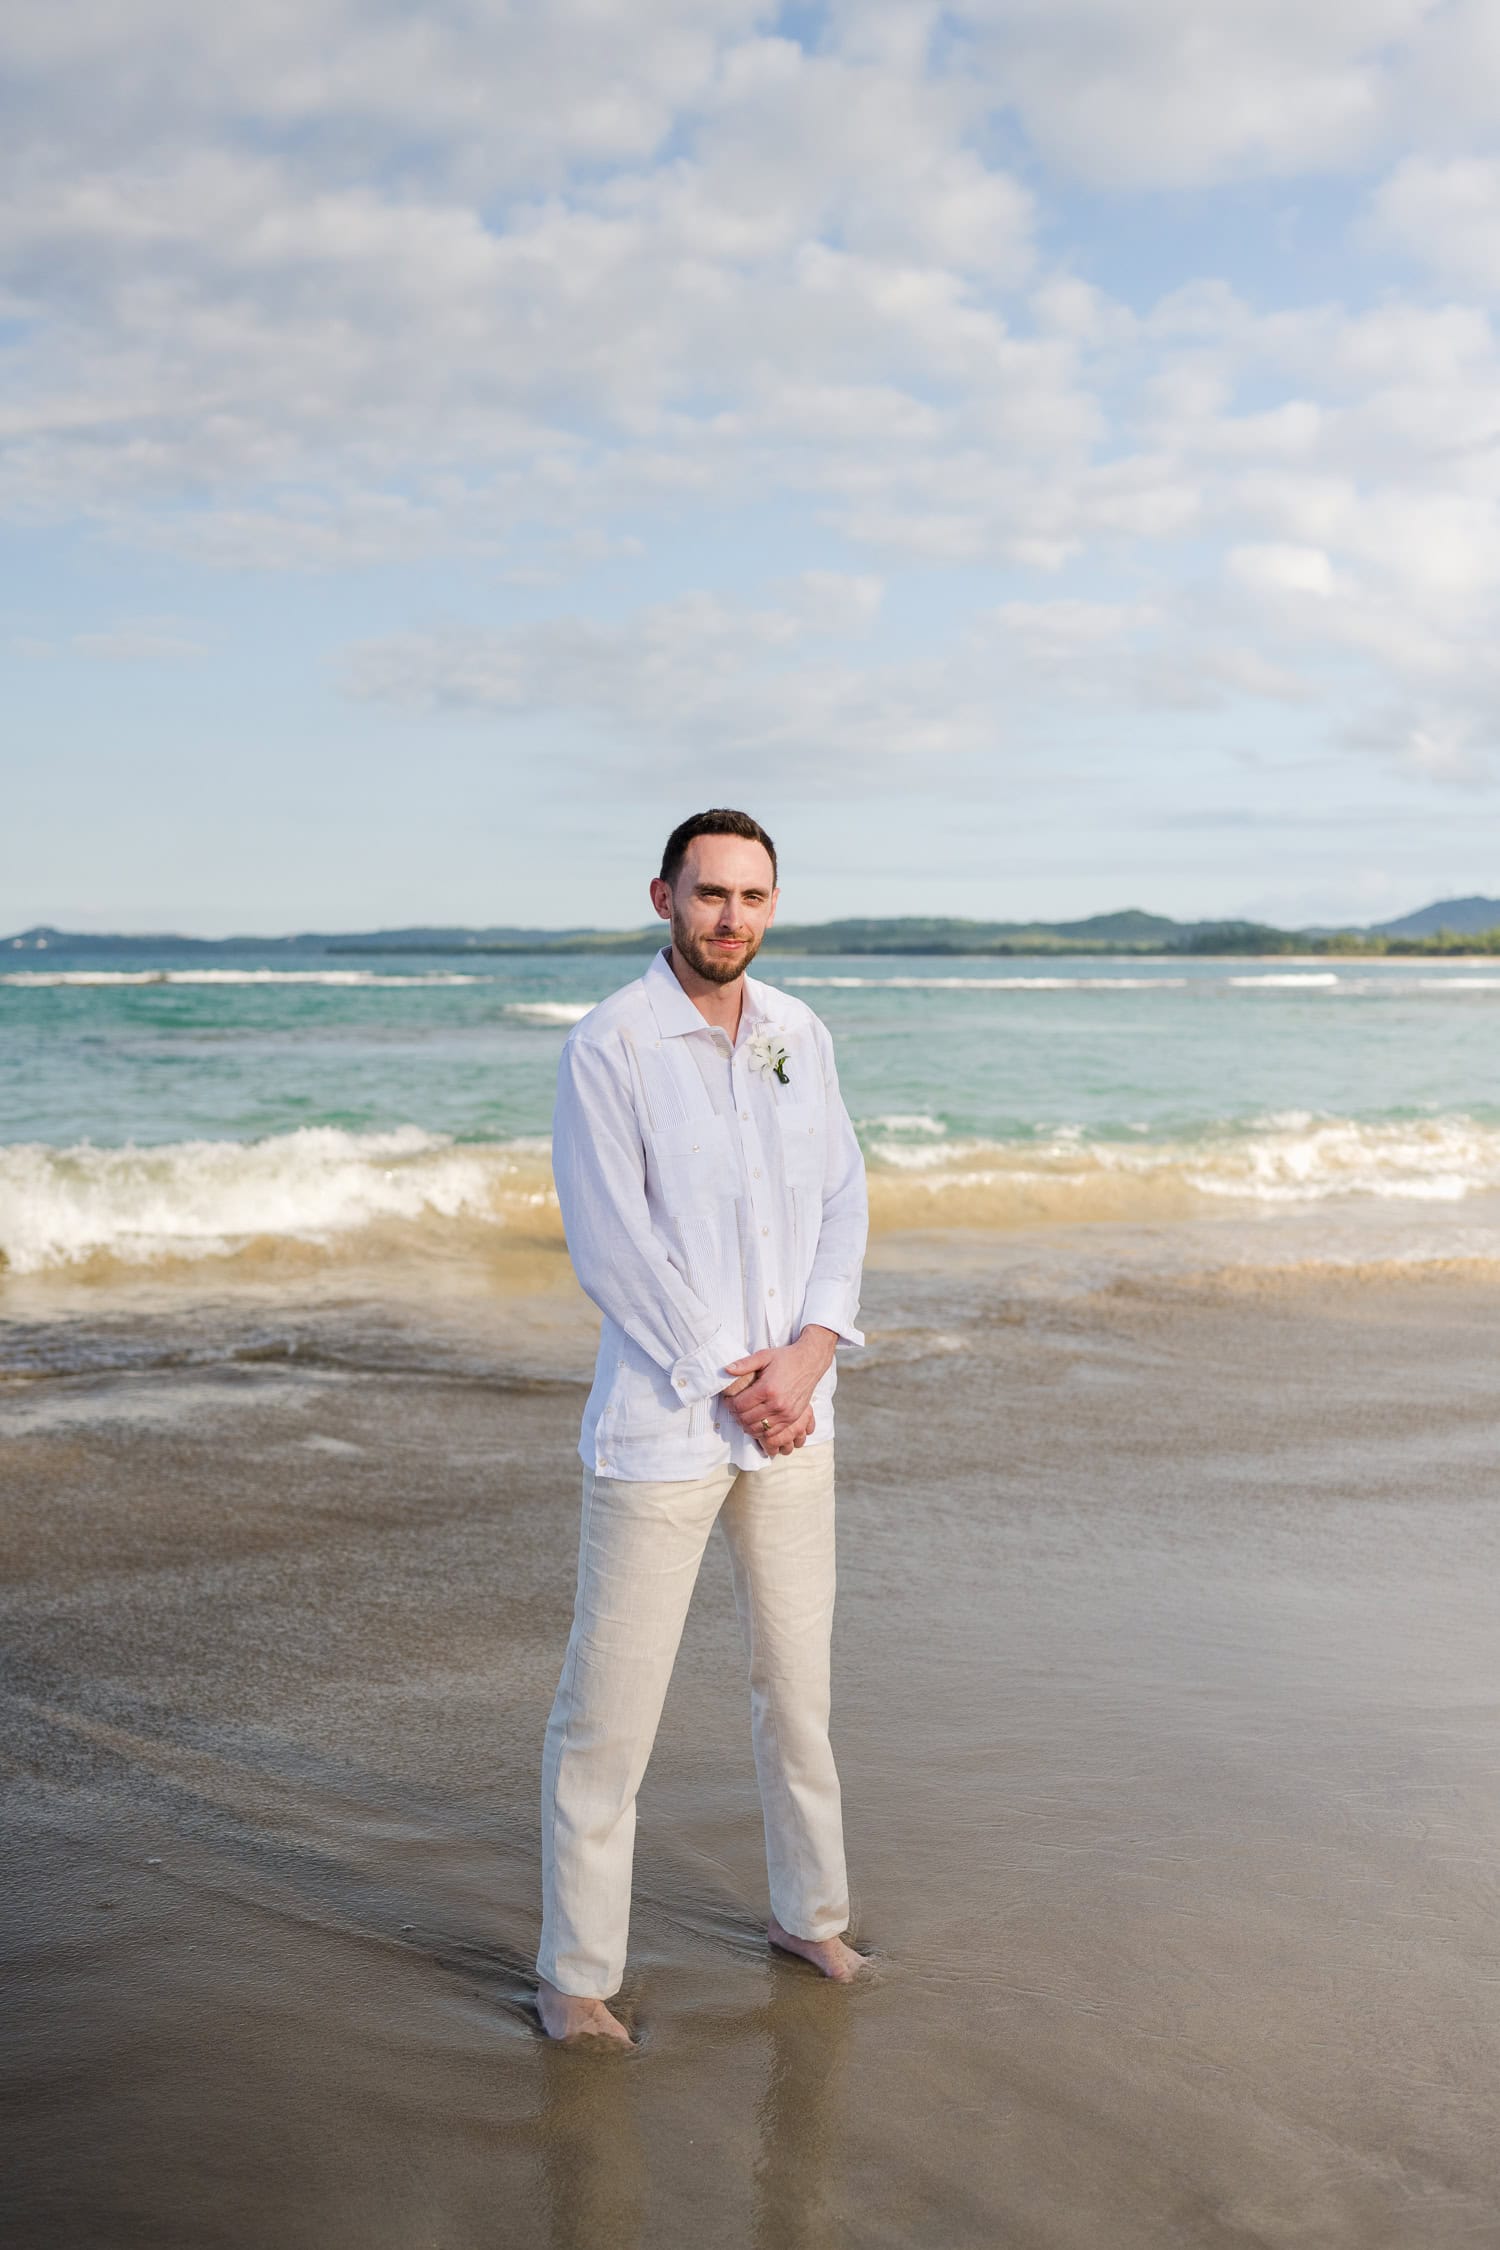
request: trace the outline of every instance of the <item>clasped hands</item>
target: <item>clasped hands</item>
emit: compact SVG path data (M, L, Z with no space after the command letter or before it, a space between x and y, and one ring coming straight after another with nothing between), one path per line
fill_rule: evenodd
M788 1455L803 1446L816 1425L810 1402L814 1389L833 1361L837 1338L834 1330L809 1324L792 1344L760 1350L726 1365L726 1371L736 1379L720 1394L742 1426L767 1455Z

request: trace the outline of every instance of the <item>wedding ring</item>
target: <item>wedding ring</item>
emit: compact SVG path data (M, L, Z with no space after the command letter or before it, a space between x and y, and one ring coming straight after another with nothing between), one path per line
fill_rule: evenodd
M771 1426L770 1418L763 1418L759 1425L762 1431L768 1430Z

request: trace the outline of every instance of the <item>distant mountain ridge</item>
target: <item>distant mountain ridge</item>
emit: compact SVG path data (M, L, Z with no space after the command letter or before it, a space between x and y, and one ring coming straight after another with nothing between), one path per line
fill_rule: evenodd
M1067 951L1258 953L1306 949L1333 950L1482 936L1500 933L1500 900L1477 896L1437 902L1399 919L1369 926L1294 930L1234 920L1183 922L1134 908L1068 921L982 921L948 917L851 917L818 924L775 925L765 939L765 951L828 954L1019 954ZM174 932L115 934L70 932L42 924L0 940L0 952L139 953L159 956L165 949L196 956L242 949L307 954L578 952L639 952L663 942L664 926L656 922L628 931L427 925L359 932L201 938Z
M1500 899L1472 896L1438 902L1399 919L1376 925L1379 934L1397 937L1420 937L1434 935L1442 929L1458 935L1478 934L1500 927Z
M507 944L541 939L552 942L593 934L580 929L544 931L524 926L503 926L474 930L461 926L416 926L365 933L307 932L276 936L243 934L214 939L167 931L123 934L67 932L48 925L38 925L0 941L0 949L64 947L76 951L169 945L186 949L213 950L249 946L259 949L324 950L372 945L391 950L472 944Z
M165 950L194 956L244 950L331 954L569 952L638 952L659 945L665 939L665 925L655 922L630 930L428 926L345 933L306 932L276 937L233 936L215 940L169 932L118 935L70 932L42 924L0 941L0 951L62 951L92 955L104 952L160 956ZM1226 925L1185 924L1135 908L1066 922L985 922L947 917L846 918L822 924L774 926L764 941L766 951L830 953L988 953L1120 948L1174 950Z

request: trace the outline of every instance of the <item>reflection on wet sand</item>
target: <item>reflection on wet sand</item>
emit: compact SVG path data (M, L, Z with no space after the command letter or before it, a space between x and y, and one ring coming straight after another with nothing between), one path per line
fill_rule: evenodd
M40 1380L0 1396L1 1968L8 2004L0 2079L9 2117L0 2224L7 2250L561 2250L988 2250L1008 2240L1079 2250L1455 2250L1491 2240L1500 2199L1500 2045L1493 2006L1499 1426L1491 1293L1453 1281L1338 1288L1135 1286L1020 1307L955 1258L874 1275L870 1364L844 1390L835 1720L861 1937L879 1948L879 1978L846 1991L766 1952L763 1845L733 1604L722 1555L710 1550L642 1802L626 2016L643 2037L637 2056L559 2053L539 2037L529 1998L538 1922L538 1756L574 1587L576 1390L341 1360L335 1309L316 1364L168 1365ZM943 1341L914 1354L903 1318Z
M835 2235L844 2199L842 2173L844 2082L851 2028L851 2011L862 1997L851 1992L827 1994L796 1969L777 1967L766 2017L770 2052L766 2087L758 2108L760 2142L755 2167L755 2250L825 2250Z
M540 2119L551 2250L637 2250L646 2240L647 2178L637 2107L640 2057L581 2048L561 2048L545 2042L540 2057L542 2096Z
M845 2070L857 1997L830 1989L814 1975L779 1963L770 1965L767 2005L742 2019L764 2056L764 2085L755 2106L756 2143L752 2157L754 2250L824 2250L842 2231ZM549 2225L549 2250L641 2250L646 2243L672 2239L672 2217L652 2199L652 2172L642 2128L642 2107L656 2114L650 2050L624 2055L585 2042L568 2048L544 2044L540 2057L541 2100L538 2118Z

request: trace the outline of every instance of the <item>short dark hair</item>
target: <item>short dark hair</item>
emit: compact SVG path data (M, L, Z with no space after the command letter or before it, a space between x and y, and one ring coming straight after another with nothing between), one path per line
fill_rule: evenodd
M747 813L730 808L714 808L689 816L673 830L664 847L659 878L673 886L684 862L688 845L696 838L707 835L729 835L759 842L771 859L774 887L777 880L777 854L771 838L762 826Z

